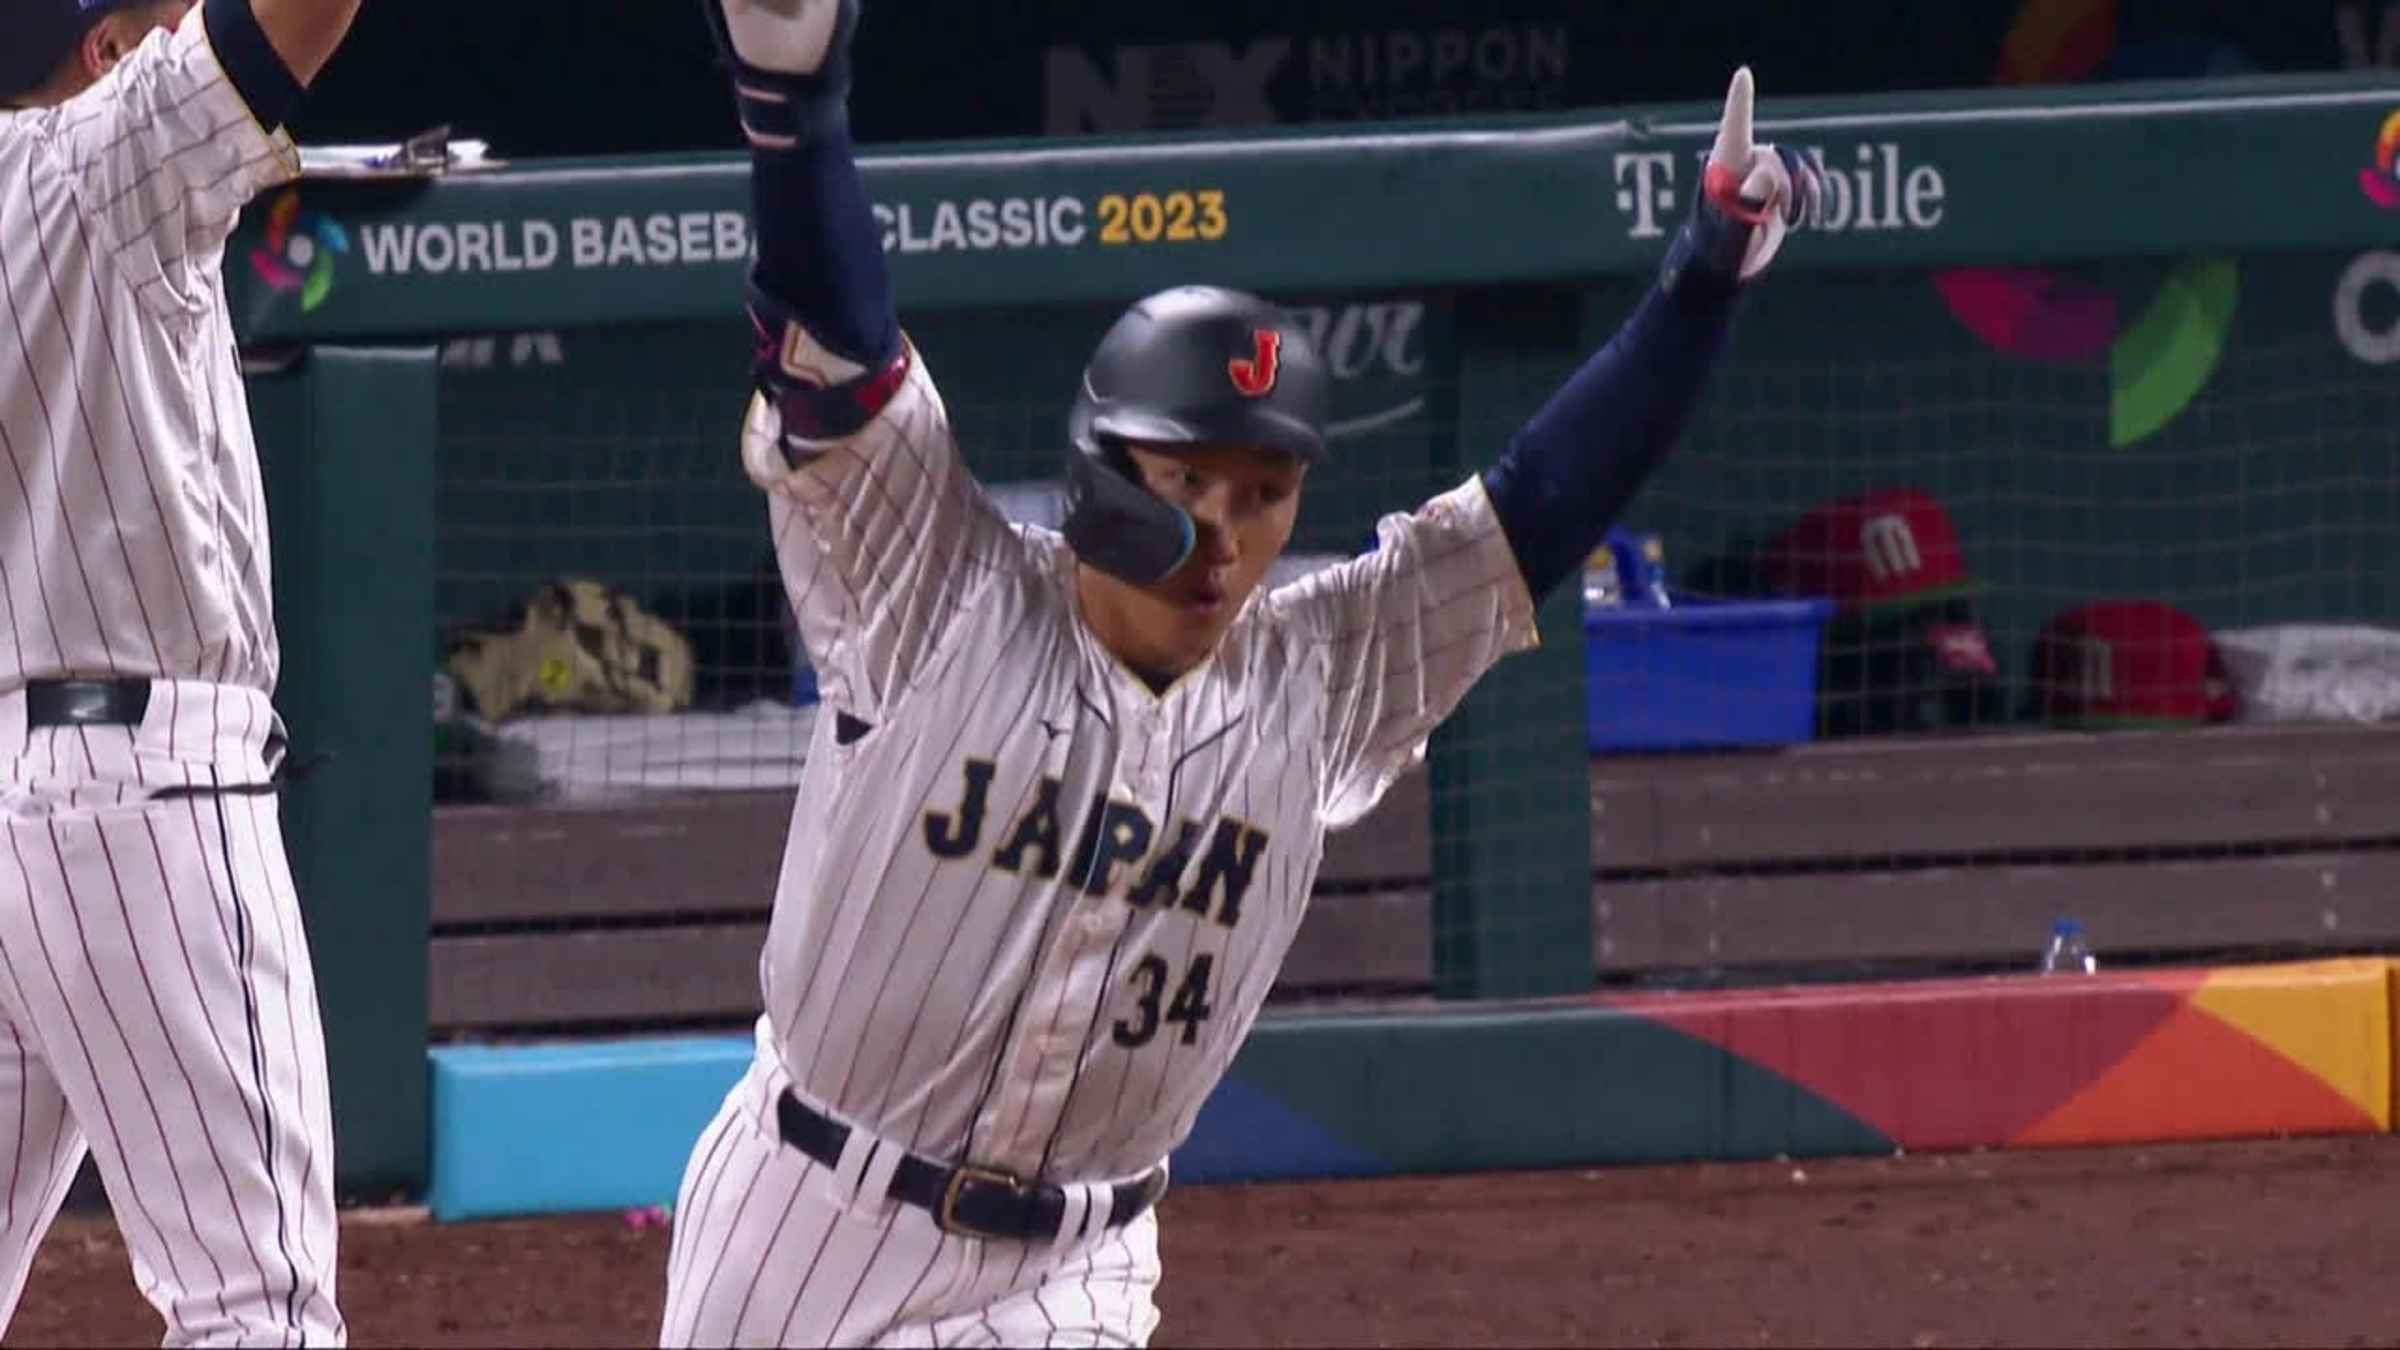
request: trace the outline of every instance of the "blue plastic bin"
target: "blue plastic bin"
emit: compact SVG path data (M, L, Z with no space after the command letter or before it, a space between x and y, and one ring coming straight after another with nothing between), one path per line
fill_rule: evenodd
M1584 625L1590 749L1599 752L1789 744L1813 739L1819 655L1825 623L1835 606L1824 598L1713 603L1677 594L1672 609L1632 608L1587 612Z

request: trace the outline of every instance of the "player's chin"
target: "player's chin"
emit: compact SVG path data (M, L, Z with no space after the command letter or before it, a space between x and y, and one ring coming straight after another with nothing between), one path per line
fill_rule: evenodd
M1164 624L1172 643L1181 654L1197 659L1212 650L1230 626L1233 612L1230 605L1221 601L1214 604L1174 603L1167 607Z
M1239 609L1238 598L1222 593L1203 595L1153 593L1150 597L1154 632L1160 644L1182 664L1195 664L1209 654L1226 632Z

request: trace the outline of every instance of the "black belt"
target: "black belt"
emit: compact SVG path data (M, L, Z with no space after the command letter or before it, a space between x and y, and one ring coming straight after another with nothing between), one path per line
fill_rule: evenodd
M149 679L43 679L30 681L24 686L26 724L29 730L84 725L139 726L146 714L152 690Z
M147 715L153 682L144 678L118 679L36 679L24 684L25 720L28 730L89 726L139 726ZM278 792L284 783L303 778L328 757L320 754L293 763L280 731L270 732L263 752L272 769L264 783L194 785L158 788L148 795L153 799L230 795L264 795Z
M1002 1172L965 1166L953 1167L912 1155L903 1155L892 1175L888 1196L928 1210L945 1232L963 1236L1039 1241L1057 1236L1067 1206L1064 1188L1054 1184L1029 1184ZM852 1128L815 1111L786 1089L777 1102L778 1130L784 1142L823 1165L837 1166ZM1140 1216L1164 1194L1167 1178L1163 1166L1136 1180L1114 1184L1105 1227L1119 1227Z

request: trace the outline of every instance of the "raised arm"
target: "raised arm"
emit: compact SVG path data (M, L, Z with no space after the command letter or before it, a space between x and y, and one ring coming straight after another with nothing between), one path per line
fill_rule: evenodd
M781 413L784 457L799 462L822 454L826 443L854 433L883 409L905 374L907 359L891 300L886 264L852 141L847 110L852 44L861 6L854 0L701 0L721 55L731 69L739 119L752 148L752 196L759 248L746 298L759 339L752 372L760 390Z
M1535 600L1579 568L1611 524L1675 444L1727 340L1742 289L1771 261L1788 227L1800 220L1821 192L1817 168L1797 153L1754 143L1752 132L1753 80L1746 66L1734 75L1698 199L1668 251L1658 280L1608 343L1585 363L1523 427L1482 478Z
M752 148L752 191L759 250L745 294L755 333L752 400L742 436L745 470L767 492L778 555L800 629L829 705L871 723L908 688L975 590L1017 555L1017 542L960 462L941 401L895 319L880 235L854 155L846 106L858 0L702 0L709 27L732 74L739 119Z
M272 52L290 78L302 87L311 85L344 39L359 10L360 0L246 0L248 7ZM211 4L241 5L244 0L205 0Z
M1764 267L1817 192L1816 170L1797 156L1752 143L1752 82L1746 67L1735 74L1698 203L1671 246L1657 282L1618 331L1520 430L1491 468L1413 513L1383 520L1375 553L1313 577L1277 597L1299 629L1314 636L1327 668L1325 818L1335 827L1359 818L1420 753L1427 737L1495 660L1535 642L1534 609L1543 595L1577 568L1675 442L1726 340L1742 288Z
M38 113L31 130L49 141L59 189L73 194L115 279L162 315L199 313L217 280L223 249L244 204L259 192L297 174L298 156L280 128L295 110L305 81L314 77L350 25L359 0L203 0L193 5L122 6L85 31L61 76L76 92Z

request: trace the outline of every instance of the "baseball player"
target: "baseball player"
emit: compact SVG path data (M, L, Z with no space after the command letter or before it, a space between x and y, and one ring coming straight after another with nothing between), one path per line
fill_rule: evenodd
M89 1144L129 1248L136 1285L165 1318L167 1344L338 1344L346 1334L336 1304L330 1115L317 998L276 814L285 743L269 698L277 671L261 478L219 272L225 244L246 199L297 171L295 151L278 128L348 28L358 0L0 0L0 297L7 309L0 389L0 939L0 1323L15 1309L34 1254Z
M966 471L926 366L899 328L844 114L857 0L703 0L751 146L759 252L747 298L759 340L740 453L766 499L784 577L825 704L797 801L765 951L755 1061L696 1143L680 1188L661 1339L668 1344L1145 1344L1156 1322L1157 1218L1167 1164L1255 1017L1301 919L1326 833L1366 814L1486 667L1535 640L1535 600L1576 570L1675 437L1725 339L1738 296L1816 191L1813 168L1750 139L1751 76L1736 74L1699 203L1625 328L1530 420L1490 468L1381 527L1374 551L1271 592L1259 586L1290 536L1309 466L1323 457L1328 371L1298 324L1265 301L1221 288L1179 287L1135 303L1100 341L1071 407L1067 513L1060 532L1005 524Z

